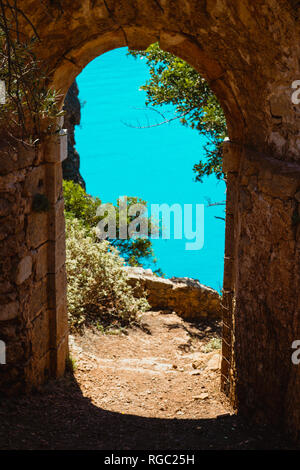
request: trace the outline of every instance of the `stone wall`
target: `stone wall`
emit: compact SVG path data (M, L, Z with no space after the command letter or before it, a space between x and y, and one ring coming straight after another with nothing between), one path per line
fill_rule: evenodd
M133 267L125 267L127 273L130 285L134 286L136 295L139 295L142 291L146 291L147 299L151 308L155 310L163 310L174 311L185 319L198 319L202 318L221 319L221 298L217 291L213 289L203 285L197 280L189 278L175 278L167 279L154 275L150 269L137 268Z
M0 337L6 346L6 365L1 365L0 392L8 394L27 391L53 377L60 375L64 372L67 347L66 296L64 218L62 192L62 175L60 162L47 162L47 158L37 150L20 144L15 151L2 148L0 168L0 216L1 220L0 231Z
M227 376L231 382L229 389L236 400L236 404L239 409L257 421L263 421L267 415L270 422L278 426L284 424L286 428L293 429L295 438L300 428L299 400L300 381L299 366L293 364L291 360L293 341L300 338L300 305L299 301L300 273L300 166L294 163L286 164L270 157L263 157L257 152L228 143L225 148L224 167L229 176L227 211L227 243L224 286L231 286L224 294L224 311L224 338L223 351L230 360L223 363L223 376ZM229 382L223 379L225 389ZM279 408L285 412L278 413Z

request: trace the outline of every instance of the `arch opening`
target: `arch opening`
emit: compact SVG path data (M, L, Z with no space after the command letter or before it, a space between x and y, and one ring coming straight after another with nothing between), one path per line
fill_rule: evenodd
M114 367L122 384L122 390L130 394L123 382L124 363L129 363L128 374L135 369L138 376L145 374L146 391L136 379L142 396L148 392L147 372L156 374L158 378L167 380L168 371L176 370L169 361L172 357L177 361L176 368L182 370L181 363L191 355L202 357L208 362L213 356L215 363L220 356L220 300L217 293L209 288L200 287L199 278L201 283L221 291L224 251L224 222L215 218L216 213L224 217L224 206L208 209L204 207L206 235L203 249L190 250L185 247L189 242L195 246L195 240L188 240L181 229L180 238L174 239L179 227L185 225L183 220L185 205L193 206L193 228L198 224L203 224L204 220L195 220L195 206L207 205L206 196L218 201L225 197L225 184L213 176L208 177L207 184L194 182L192 169L194 164L202 155L201 147L207 142L195 130L187 129L179 123L168 126L160 125L143 130L129 125L145 107L145 97L139 89L150 76L145 63L126 56L124 49L118 49L95 60L77 79L80 101L85 103L82 112L80 128L75 131L76 148L80 154L81 173L79 178L68 169L68 177L78 182L83 176L88 194L99 197L103 203L116 202L121 195L136 196L146 201L149 216L154 203L172 208L175 204L179 210L172 221L164 219L163 225L173 226L169 237L157 240L150 239L158 264L153 263L153 257L136 258L138 252L133 248L135 258L132 263L129 255L133 249L114 239L110 240L130 266L141 264L141 268L128 267L129 283L134 286L137 278L148 293L149 312L143 313L139 321L143 325L146 321L148 336L145 332L142 340L136 332L128 330L131 337L126 354L122 348L122 340L115 339L112 345L105 339L105 353L99 344L97 348L98 360L102 359L101 354L105 357L105 361L114 360ZM184 389L187 395L184 403L190 403L198 388L192 383L174 385L172 373L168 380L169 398L163 400L167 407L164 412L170 416L174 398L180 394L179 388ZM97 329L110 331L110 327L99 311ZM72 209L70 202L70 184L66 183L65 203L68 215ZM182 351L169 341L173 330L177 341L182 335ZM77 88L73 86L67 97L67 103L74 103ZM162 268L165 278L154 276L149 271L149 266L153 270ZM164 343L164 338L157 342L156 334L162 335L168 343L161 351L155 346ZM215 371L215 392L219 392L220 384ZM135 363L130 355L130 343L134 348ZM73 258L72 255L70 282L73 282ZM143 412L147 413L151 403L148 399ZM194 371L191 364L183 364L186 370ZM173 114L170 108L166 106L161 112ZM158 399L159 391L154 388L153 399ZM137 394L132 402L137 406L140 400ZM194 339L203 336L204 345ZM175 288L175 278L182 285ZM125 405L120 397L119 408ZM67 123L71 119L67 108ZM115 324L112 328L118 331L119 325ZM151 355L143 350L151 348ZM140 243L140 253L144 253ZM71 287L72 297L75 290ZM160 366L163 373L159 374ZM201 353L202 348L206 355Z

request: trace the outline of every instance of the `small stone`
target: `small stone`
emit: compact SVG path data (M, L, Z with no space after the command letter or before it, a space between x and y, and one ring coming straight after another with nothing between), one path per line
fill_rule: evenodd
M204 400L208 398L210 396L206 393L202 393L202 394L195 396L193 396L193 399L196 400Z
M204 400L208 398L209 398L209 397L208 393L203 393L199 395L200 399L200 400Z
M192 367L195 369L199 369L201 365L202 364L198 361L194 361L192 364Z
M207 369L214 371L219 369L221 364L221 358L220 354L216 354L211 357L212 358L208 361L207 365Z

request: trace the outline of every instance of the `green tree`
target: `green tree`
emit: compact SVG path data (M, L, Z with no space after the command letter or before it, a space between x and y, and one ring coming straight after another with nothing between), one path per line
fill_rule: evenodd
M106 216L96 216L97 208L101 205L101 198L89 196L80 185L71 181L64 180L63 186L65 205L65 214L67 219L78 219L88 233ZM130 266L140 266L147 267L155 265L157 261L154 256L152 244L150 239L137 238L119 239L119 199L114 207L116 212L116 238L112 239L107 239L113 247L117 248L121 256ZM131 206L135 204L141 204L146 207L147 203L141 199L134 197L128 197L127 200L128 213ZM131 216L127 215L127 226L134 220L136 216ZM148 230L149 234L153 223L150 218L147 218ZM161 275L161 271L157 268L155 272Z
M159 125L177 119L184 125L196 130L201 134L205 135L209 140L205 147L205 158L200 160L194 167L197 181L202 181L202 177L214 173L219 178L223 177L222 168L222 143L227 134L226 122L222 108L204 78L192 67L184 61L173 55L160 49L157 42L144 51L128 51L135 58L145 57L150 73L150 80L140 87L147 92L146 106L161 107L172 104L175 108L175 115L170 119L163 120Z
M157 263L154 254L151 240L148 238L133 238L123 239L119 238L120 233L119 232L120 224L119 215L120 200L119 198L115 207L116 213L116 238L114 239L107 238L113 246L118 249L121 255L130 266L144 266ZM133 216L127 215L127 227L139 215L146 218L145 221L148 227L148 235L150 235L153 223L151 219L139 213ZM136 197L127 197L127 201L128 213L132 205L140 204L146 208L147 206L146 201ZM160 270L156 270L157 274L162 272ZM139 231L139 226L137 226L135 230Z
M100 219L96 215L97 209L101 203L101 200L97 197L93 197L87 194L85 190L78 184L70 180L63 180L63 188L65 208L65 213L67 218L75 218L81 221L85 228L88 229L95 227Z

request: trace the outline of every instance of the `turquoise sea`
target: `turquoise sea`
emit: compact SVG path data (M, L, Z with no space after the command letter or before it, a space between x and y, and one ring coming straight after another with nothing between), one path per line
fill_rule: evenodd
M82 114L81 125L76 128L76 146L81 158L81 172L87 184L87 192L98 197L104 202L115 202L119 196L138 196L149 203L186 204L204 204L204 245L201 250L187 251L185 247L186 240L153 240L154 251L160 267L167 277L175 276L196 278L202 283L220 290L222 285L223 271L225 222L215 217L224 217L224 206L207 207L208 201L225 201L225 184L219 181L213 176L205 178L203 183L194 182L193 166L202 157L205 140L196 131L184 127L177 121L157 127L142 129L138 127L152 125L163 120L155 111L145 109L145 92L138 89L145 83L149 74L145 61L127 56L127 48L121 48L102 55L89 64L77 78L80 93L79 98L82 103ZM162 110L167 118L172 116L172 108Z

